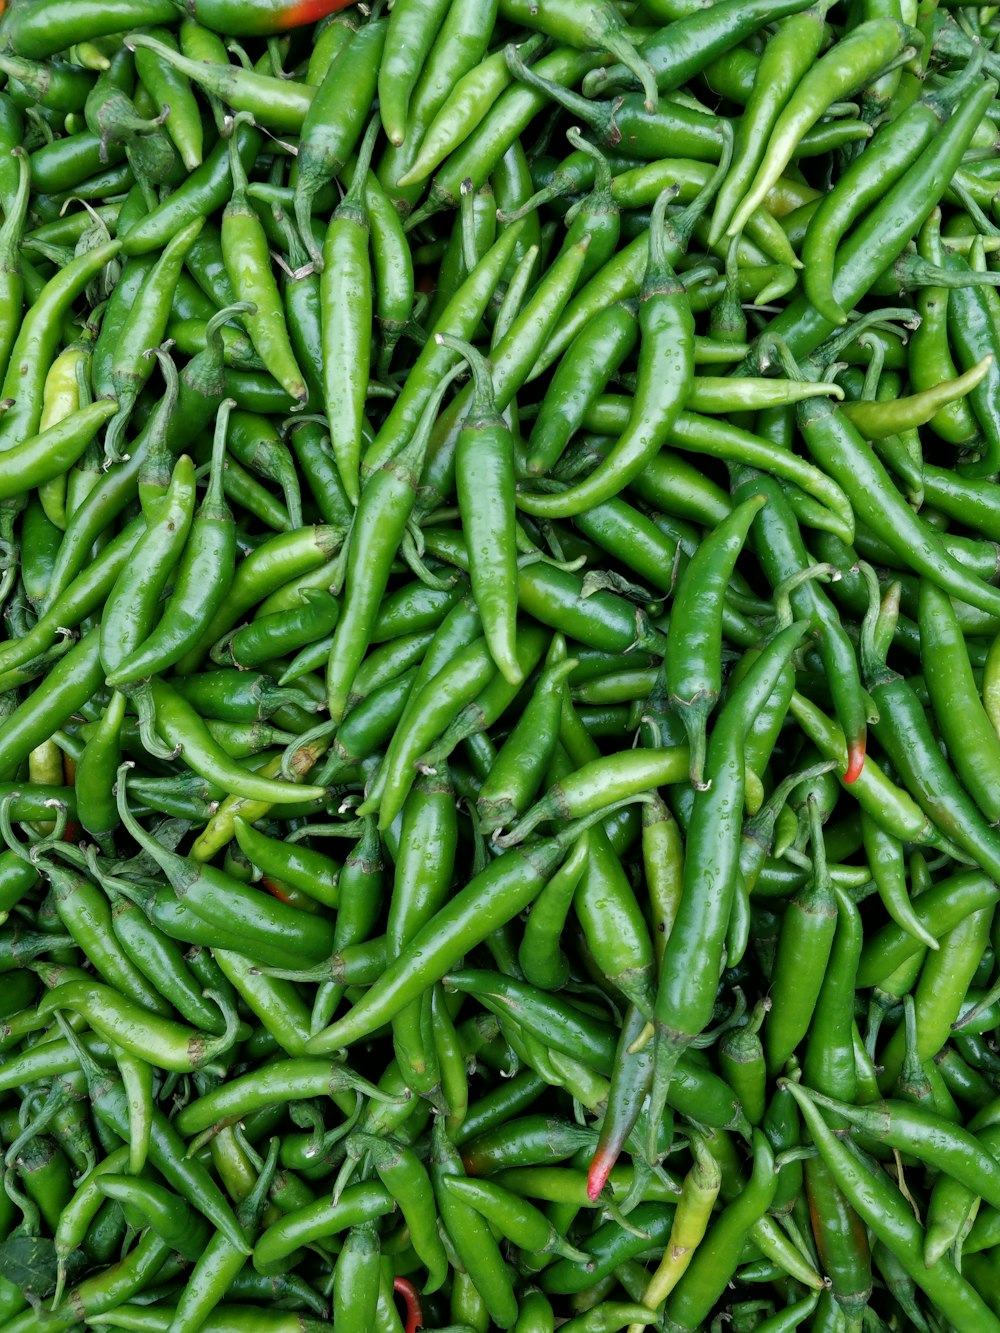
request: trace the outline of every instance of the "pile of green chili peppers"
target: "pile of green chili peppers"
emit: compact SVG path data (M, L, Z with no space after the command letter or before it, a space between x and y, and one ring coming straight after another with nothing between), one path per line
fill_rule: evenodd
M378 0L6 0L0 35L0 1333L116 1328L169 1333L554 1333L789 1333L1000 1333L1000 109L1000 11L944 0Z

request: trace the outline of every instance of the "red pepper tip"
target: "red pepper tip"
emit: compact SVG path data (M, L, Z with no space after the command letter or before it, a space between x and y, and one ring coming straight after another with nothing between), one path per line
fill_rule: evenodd
M857 780L862 772L866 756L866 738L862 736L851 743L848 751L848 765L843 777L844 784L850 784Z
M587 1198L594 1203L599 1197L607 1182L611 1170L617 1157L617 1153L603 1149L599 1146L590 1164L587 1179Z

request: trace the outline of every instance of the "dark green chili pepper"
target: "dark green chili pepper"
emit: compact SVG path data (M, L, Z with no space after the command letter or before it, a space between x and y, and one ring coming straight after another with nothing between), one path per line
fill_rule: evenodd
M460 1196L449 1191L446 1182L450 1178L462 1179L465 1174L460 1157L446 1136L443 1121L439 1119L434 1126L431 1171L435 1194L445 1229L481 1296L488 1302L493 1319L506 1329L515 1323L518 1311L509 1273L485 1218Z
M332 951L333 927L324 920L268 898L219 870L187 860L155 842L136 821L125 803L125 767L119 771L118 788L119 813L128 830L164 871L180 900L178 904L210 926L217 926L225 937L217 941L224 947L234 947L244 933L246 944L252 947L251 957L280 968L288 957L295 962L317 962ZM294 785L272 784L281 787L283 791L298 790Z
M323 1198L295 1209L267 1227L255 1245L253 1261L258 1271L266 1272L302 1245L328 1237L394 1212L397 1205L381 1182L367 1182L345 1188L336 1202Z
M912 904L913 916L935 941L971 913L989 906L995 898L989 877L982 871L963 871L927 888ZM867 987L878 983L919 950L921 942L903 926L892 923L869 935L863 948L858 974L858 986Z
M197 1216L178 1195L152 1182L140 1180L130 1176L105 1173L97 1179L101 1193L122 1203L128 1215L141 1219L139 1228L149 1225L166 1241L189 1259L193 1260L199 1255L208 1237L208 1226L206 1220Z
M201 505L193 517L190 534L178 567L173 589L160 620L152 632L109 673L108 683L118 686L126 685L165 669L177 661L192 647L226 594L226 586L235 558L235 536L232 514L221 492L230 400L220 407L216 426L212 466L208 489Z
M204 1167L194 1159L188 1159L183 1141L164 1116L153 1107L149 1159L167 1181L212 1222L229 1236L233 1244L247 1252L246 1241L223 1195ZM68 1026L64 1031L86 1076L92 1107L104 1122L125 1140L129 1135L129 1118L121 1078L99 1068Z
M223 1231L217 1231L196 1257L196 1261L189 1275L174 1314L174 1320L204 1321L210 1325L210 1312L226 1294L236 1295L238 1282L246 1275L246 1251L235 1247ZM255 1155L254 1164L247 1163L251 1173L247 1188L234 1195L238 1204L236 1212L240 1224L250 1237L257 1234L273 1183L278 1155L278 1142L272 1139L266 1160L262 1162ZM259 1174L252 1176L253 1167L259 1167ZM265 1289L264 1295L277 1295Z
M933 948L937 947L937 939L927 931L911 906L906 887L905 859L902 845L897 839L880 827L872 817L862 812L861 826L868 863L884 906L896 922L916 939Z
M604 1223L587 1238L585 1252L591 1256L586 1264L564 1258L546 1268L540 1278L541 1287L550 1295L578 1292L590 1287L593 1283L614 1270L620 1263L652 1246L657 1247L666 1243L670 1233L674 1215L673 1209L665 1205L643 1202L630 1212L628 1230L615 1220Z
M653 69L627 38L620 19L611 6L598 0L588 0L584 5L575 5L565 0L544 0L543 4L534 6L526 0L502 0L501 11L503 17L525 26L535 28L568 45L580 49L598 49L616 57L641 84L645 93L647 110L653 111L657 101Z
M727 1L725 9L702 10L681 16L645 40L639 48L641 56L652 65L660 93L677 88L714 57L735 46L765 23L798 11L803 6L781 6L767 10L757 6L742 8ZM594 73L584 86L587 94L628 86L628 72L624 64Z
M814 801L809 801L810 840L813 863L812 875L802 893L793 900L784 917L773 971L772 1006L765 1028L764 1042L769 1070L780 1069L807 1031L819 994L837 926L837 905L827 870L821 817Z
M804 626L798 623L779 633L728 699L710 737L706 766L707 788L696 793L685 858L684 884L679 911L664 951L655 1011L657 1045L650 1115L653 1126L662 1112L673 1069L682 1052L711 1021L721 956L739 869L739 848L744 779L743 738L760 699L768 697L782 667L802 639ZM687 892L688 884L703 883L709 874L712 892ZM703 967L707 954L714 960Z
M950 837L988 871L993 867L996 851L993 831L947 767L933 738L923 709L910 687L880 660L872 638L873 622L869 611L862 642L863 672L881 714L876 733L897 771L939 829ZM866 567L871 588L875 586L873 571Z
M759 1124L763 1119L766 1103L764 1054L758 1033L771 1004L766 1000L758 1003L746 1024L729 1030L719 1045L719 1061L721 1072L737 1095L750 1123Z
M474 394L464 419L456 451L456 484L459 508L470 551L470 574L473 592L482 619L484 632L492 656L503 676L514 685L523 679L515 648L517 603L514 450L511 434L498 412L487 363L474 348L440 333L435 340L459 352L469 362L474 378Z
M332 62L317 90L301 127L294 204L296 222L301 239L310 253L317 270L322 271L326 260L315 244L310 221L313 198L321 187L340 173L360 138L379 74L382 52L389 26L385 19L377 19L362 26Z
M334 633L327 670L328 702L331 720L338 722L343 718L350 689L368 644L372 626L389 577L390 568L416 500L416 490L427 439L444 392L457 372L453 371L437 387L410 442L402 452L389 459L364 487L351 533L346 574L344 609Z
M1000 749L997 733L982 707L973 679L963 637L950 601L935 585L922 578L920 586L920 620L922 660L935 718L948 746L949 753L963 783L992 825L1000 817L990 773L995 770Z
M360 1151L372 1161L380 1178L396 1199L409 1229L412 1244L418 1256L428 1269L428 1279L423 1289L425 1294L436 1290L446 1278L448 1261L436 1227L434 1196L426 1169L411 1149L375 1138L369 1134L354 1133L348 1141L348 1148Z
M848 764L844 777L846 783L855 783L863 773L866 745L866 714L855 650L844 632L840 617L833 605L812 579L793 586L790 597L793 613L807 615L819 633L819 649L829 677L839 720L848 738ZM733 496L738 500L749 494L762 493L768 495L768 503L757 518L754 546L773 586L802 573L811 564L794 516L780 487L772 480L755 471L739 469L737 475L740 483Z
M576 659L571 658L549 666L536 683L532 696L516 726L500 751L479 793L477 805L483 831L490 832L505 825L522 813L535 793L555 751L561 707L563 683L578 665Z
M638 334L637 311L630 303L618 301L610 305L579 333L559 362L538 413L528 441L528 455L525 466L529 477L544 474L554 467L574 431L582 424L586 408L603 392L609 377L615 373L633 348Z
M544 989L555 989L569 978L569 964L560 942L573 901L590 856L588 836L585 834L536 899L529 914L518 955L521 967L528 982Z
M408 443L441 376L454 363L451 355L446 356L432 338L427 339L386 419L362 460L362 474L366 476L382 465ZM468 338L473 336L524 228L515 224L502 232L495 243L457 291L431 332L448 332L458 337Z
M831 1281L831 1292L837 1307L846 1318L859 1318L868 1304L872 1288L872 1279L869 1240L864 1224L842 1191L835 1176L824 1158L808 1159L804 1165L806 1193L813 1233L821 1262Z
M120 409L105 437L105 455L111 461L119 461L122 456L118 446L139 394L152 372L154 363L144 352L161 343L165 335L169 313L169 297L177 283L187 250L204 225L197 219L178 231L145 275L142 286L136 291L133 306L124 316L112 355L109 371L110 388Z
M338 864L324 854L299 844L291 844L270 838L238 816L233 823L237 841L249 860L265 876L273 876L331 907L337 907L339 899L338 879L340 870Z
M699 548L680 579L674 601L663 669L670 705L678 710L688 735L691 752L691 779L697 789L703 784L706 720L717 701L721 685L720 667L722 595L729 582L737 558L756 515L768 501L765 494L747 498Z
M595 1202L601 1194L618 1157L639 1117L644 1099L652 1078L653 1068L651 1043L637 1050L633 1049L646 1025L646 1018L634 1004L629 1010L618 1041L605 1113L597 1146L589 1166L587 1180L587 1197Z

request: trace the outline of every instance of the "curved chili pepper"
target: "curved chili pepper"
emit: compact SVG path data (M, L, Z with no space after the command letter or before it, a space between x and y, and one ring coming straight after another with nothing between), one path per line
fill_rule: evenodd
M150 1061L159 1067L188 1071L213 1058L216 1054L229 1048L235 1039L235 1026L222 1036L208 1040L167 1020L144 1016L141 1007L118 995L109 987L94 983L88 987L82 982L66 982L52 990L42 1000L41 1014L47 1014L56 1009L71 1008L86 1015L91 1027L139 1057Z
M397 1204L378 1181L346 1187L335 1204L325 1198L295 1209L267 1227L255 1245L253 1263L258 1270L264 1272L300 1246L318 1238L330 1236L394 1212Z
M579 834L580 824L573 824L562 834L526 849L511 850L495 860L423 925L382 977L380 984L372 988L347 1016L311 1039L311 1050L320 1053L357 1038L379 1022L393 1016L432 981L442 979L475 939L481 940L531 902Z
M931 1269L923 1263L921 1230L901 1197L886 1180L872 1177L855 1155L832 1134L815 1105L815 1099L804 1090L788 1085L804 1113L811 1132L832 1172L869 1227L892 1252L917 1284L930 1294L937 1305L947 1310L956 1327L987 1327L993 1320L972 1288L962 1280L947 1259L942 1259Z
M933 203L939 200L980 120L983 108L993 96L988 86L982 84L970 92L904 177L880 199L841 247L842 262L834 278L834 294L842 305L854 305L886 265L884 261L896 256L908 240L915 235ZM796 356L815 349L835 327L815 311L804 297L795 300L771 323L770 333L790 338L789 345Z
M434 0L430 5L413 0L402 0L392 9L385 41L385 48L378 74L378 88L380 115L388 138L397 147L403 143L406 135L409 103L422 68L448 9L448 0Z
M556 497L532 497L519 492L518 503L526 512L546 517L565 517L592 507L620 491L667 440L671 426L684 403L693 370L693 323L683 291L667 260L663 236L663 220L669 194L663 193L655 206L649 234L649 258L639 305L640 347L639 391L633 402L628 427L608 456L589 478ZM663 364L671 365L671 375L663 376Z
M753 84L734 141L733 164L718 192L709 235L711 242L719 239L753 179L763 157L776 122L799 82L819 54L824 36L823 9L815 6L783 19L774 37L767 45L755 71Z

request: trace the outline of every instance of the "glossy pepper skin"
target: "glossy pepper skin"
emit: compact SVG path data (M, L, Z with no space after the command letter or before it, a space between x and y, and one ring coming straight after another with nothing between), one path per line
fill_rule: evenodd
M774 0L397 0L367 8L268 0L0 0L0 1054L0 1327L7 1333L104 1325L272 1333L406 1333L423 1326L525 1333L741 1330L997 1329L999 996L1000 458L996 17L988 10Z

